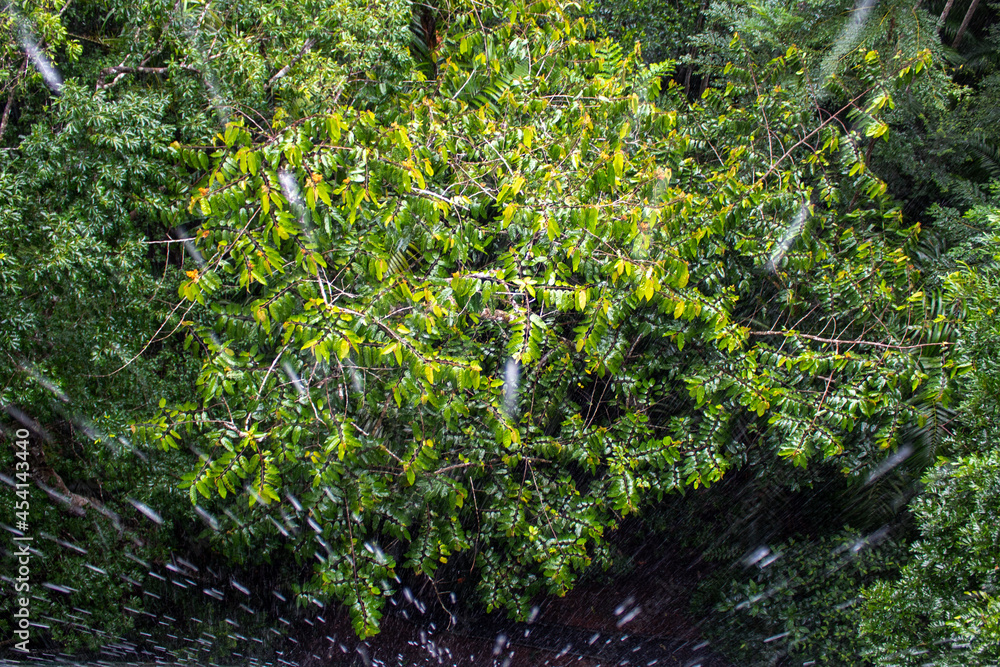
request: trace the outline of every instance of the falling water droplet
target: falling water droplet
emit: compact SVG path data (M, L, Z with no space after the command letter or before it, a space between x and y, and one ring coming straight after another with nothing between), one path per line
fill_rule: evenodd
M62 87L62 77L49 60L43 49L41 48L24 20L15 15L15 19L18 24L18 37L27 56L38 71L49 88L57 95L61 93Z
M778 269L782 261L796 239L801 233L808 218L809 209L807 202L802 202L795 216L786 228L780 241L775 245L770 258L767 264L767 270L774 274Z
M128 502L133 505L136 509L150 520L159 525L163 525L163 520L157 512L144 503L140 501L131 498L127 498Z
M509 418L513 419L517 405L517 398L520 370L520 365L515 359L509 358L505 364L503 393L504 399L504 408L505 412Z
M903 445L895 452L886 458L869 476L865 483L866 485L870 484L906 460L913 452L912 446L908 445Z
M528 624L534 623L537 619L540 613L540 607L536 605L532 607L526 620Z
M743 564L746 568L756 564L764 558L770 553L770 549L765 546L760 546L744 558Z
M196 513L213 531L218 531L220 527L218 522L215 517L199 506L195 505L194 509Z
M621 627L628 623L636 617L641 611L641 606L635 606L621 617L616 624L616 627Z
M296 511L300 513L303 511L303 507L297 498L290 492L286 492L286 497L295 509Z
M245 595L250 596L250 590L238 582L234 579L230 579L230 583L232 586L234 588Z
M630 595L615 608L614 613L616 616L620 616L633 604L635 600L634 596Z
M288 378L294 385L301 399L307 398L308 394L306 386L289 362L287 361L282 362L282 368Z
M856 0L850 19L834 42L829 52L824 58L820 66L820 73L821 79L826 79L834 74L839 65L840 59L855 45L871 11L878 0Z

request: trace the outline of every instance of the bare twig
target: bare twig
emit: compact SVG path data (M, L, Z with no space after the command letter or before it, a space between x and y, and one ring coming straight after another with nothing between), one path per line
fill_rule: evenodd
M791 331L772 330L770 331L751 331L749 335L762 336L795 336L823 343L850 346L860 345L893 350L904 350L917 349L929 347L946 346L954 345L950 342L930 343L907 345L901 345L862 340L845 340L825 338L818 336Z
M301 50L293 59L270 78L264 89L270 89L276 82L287 74L311 49L315 45L316 39L309 37L305 42Z
M13 102L16 87L19 82L21 77L25 74L28 60L26 57L22 63L20 74L15 79L11 84L10 90L8 96L4 109L0 118L0 141L5 132Z
M164 67L129 66L120 63L120 65L106 68L101 70L96 87L99 91L110 88L117 84L126 74L155 74L160 75L169 73L170 68ZM183 64L178 66L180 69L195 73L201 73L198 69L188 65ZM107 76L115 76L110 82L106 82Z

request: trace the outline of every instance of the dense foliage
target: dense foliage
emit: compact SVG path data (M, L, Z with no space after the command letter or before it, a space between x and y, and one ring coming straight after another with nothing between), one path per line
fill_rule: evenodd
M243 122L230 122L206 158L179 144L177 154L202 175L187 209L204 218L194 232L197 258L179 294L214 313L213 320L190 319L188 346L202 358L198 400L167 406L145 434L167 447L193 443L203 462L183 479L194 501L250 492L250 506L294 497L316 525L296 554L315 552L321 563L308 595L335 595L350 606L359 634L374 632L397 565L435 577L451 559L480 570L483 602L525 615L537 591L564 593L620 518L670 490L710 484L751 448L766 448L800 466L814 456L840 457L846 469L869 466L919 412L909 402L927 382L934 402L948 399L937 341L926 337L924 301L904 250L917 229L904 229L882 182L866 172L857 137L886 132L877 115L929 60L882 63L873 51L857 63L855 76L880 82L856 136L824 123L812 128L800 97L810 91L794 48L768 67L730 68L730 77L786 88L743 108L731 84L689 110L673 89L660 95L658 79L611 43L585 41L586 24L554 4L540 3L506 16L481 9L488 31L458 10L439 31L435 79L403 86L382 105L360 110L350 101L257 139ZM255 533L289 533L276 512ZM499 59L493 44L512 44Z
M911 546L911 562L903 568L898 580L882 582L865 590L865 622L862 630L870 636L876 647L875 656L881 662L905 665L982 665L995 664L1000 646L1000 604L997 597L998 534L993 518L1000 509L1000 462L996 451L987 454L964 457L953 463L943 462L927 477L925 494L914 501L913 507L920 529L920 537Z
M743 666L810 663L827 665L859 664L867 646L857 630L862 617L858 593L863 584L894 573L899 567L898 552L884 531L867 538L850 529L831 537L801 541L791 539L773 548L761 547L699 585L702 605L713 605L716 612L707 628L709 636L717 642L719 649Z
M1000 340L996 309L998 284L995 270L997 215L995 206L969 209L963 220L983 231L951 252L951 260L960 262L963 269L948 276L949 297L964 305L965 312L960 332L963 353L974 370L965 384L965 397L960 411L963 416L948 444L950 459L943 457L926 473L924 494L911 503L920 536L910 545L910 560L900 573L866 589L863 632L869 636L875 657L881 662L896 664L983 665L996 663L1000 628L1000 607L997 602L998 536L994 521L1000 500L996 415L998 405L996 348Z
M741 473L762 495L839 487L836 509L873 532L885 520L906 524L898 509L929 465L928 492L914 504L918 541L905 568L883 551L838 550L840 523L761 536L782 558L746 571L723 570L704 596L722 617L717 643L746 658L767 637L768 660L886 661L954 635L985 661L996 629L992 534L970 520L996 503L986 479L995 466L989 421L996 408L993 257L982 234L995 226L994 46L990 25L960 27L976 3L950 11L905 3L675 3L621 1L588 8L562 1L371 3L347 0L185 2L9 2L0 21L0 152L0 295L6 305L0 343L4 424L30 428L37 497L62 499L38 524L62 542L106 551L116 544L141 561L174 562L173 550L204 549L233 570L272 567L308 602L346 604L358 636L378 633L386 598L410 580L428 581L437 593L475 588L483 606L524 618L539 593L566 594L585 570L612 559L609 536L631 515L654 518L667 498ZM68 604L170 612L171 600L142 599L119 581ZM50 576L102 576L56 558ZM975 558L934 577L952 555L951 539ZM100 619L112 634L128 634L143 619ZM141 507L156 507L171 521L152 521ZM866 585L864 605L847 605ZM880 508L860 517L859 502ZM865 639L852 627L864 616Z

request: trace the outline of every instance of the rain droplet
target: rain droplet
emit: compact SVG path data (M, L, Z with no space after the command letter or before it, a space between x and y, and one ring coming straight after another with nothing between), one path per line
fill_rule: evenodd
M763 559L759 562L758 566L762 569L768 566L781 557L782 553L778 552L771 555Z
M220 591L216 589L212 588L203 589L203 593L220 601L224 599L224 594Z
M177 557L175 561L184 567L187 568L193 572L198 572L199 568L193 564L181 558Z
M250 596L250 591L246 587L242 585L234 579L230 579L230 584L237 590L245 595Z
M51 590L62 593L69 594L77 590L65 586L48 582L44 582L42 586Z
M153 522L159 525L163 525L163 520L157 512L144 503L140 501L131 498L127 498L128 502L133 505L136 509Z
M886 458L869 476L865 483L866 485L870 484L897 466L908 458L913 452L913 448L909 445L904 445L895 452Z
M504 374L504 387L503 391L504 399L504 409L508 417L513 419L517 404L517 398L520 370L520 365L515 359L509 358L506 363Z
M620 628L635 618L639 614L641 610L641 606L637 606L632 609L623 615L615 625Z
M629 595L621 604L619 604L614 611L615 616L620 616L633 604L635 600L634 596Z
M756 549L743 559L743 563L746 568L756 564L764 558L770 553L770 549L764 545Z
M61 76L49 60L24 21L15 15L15 19L19 26L19 39L26 54L40 74L49 88L57 95L61 93L62 85Z
M292 494L290 492L286 492L286 497L295 509L296 511L300 513L303 511L303 507L296 497Z
M875 6L876 0L857 0L851 15L851 19L841 32L820 65L821 78L825 79L834 74L835 69L839 66L840 59L855 45L857 38L865 24L871 10Z
M775 246L771 256L767 264L767 268L771 273L775 272L786 254L795 240L800 234L808 217L809 210L807 202L802 202L798 211L792 221L786 228L782 238Z
M308 397L307 388L292 366L290 362L286 361L282 363L282 368L288 378L294 385L301 399L304 399Z

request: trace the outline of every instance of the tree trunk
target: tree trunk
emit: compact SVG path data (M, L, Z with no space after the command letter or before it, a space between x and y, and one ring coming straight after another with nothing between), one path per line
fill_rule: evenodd
M710 0L704 0L701 5L697 16L693 34L698 35L702 29L704 23L705 13L709 7ZM692 72L694 68L693 64L689 65L685 75L684 86L685 96L689 96L691 91L690 89ZM690 55L692 59L698 56L698 48L691 48Z
M959 45L971 21L971 19L978 5L979 0L972 0L969 9L967 11L953 43L951 48L958 48Z
M943 26L946 21L954 3L954 0L948 0L937 22L937 28L939 29Z

